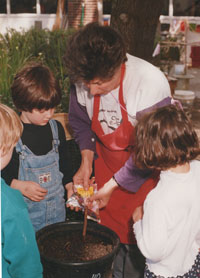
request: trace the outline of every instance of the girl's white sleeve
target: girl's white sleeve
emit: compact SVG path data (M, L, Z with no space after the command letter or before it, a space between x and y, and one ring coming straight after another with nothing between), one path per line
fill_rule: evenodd
M154 262L160 261L165 255L165 248L167 241L167 231L166 218L166 214L161 203L161 202L155 204L154 202L150 202L149 203L147 199L144 204L144 214L142 220L140 220L133 225L134 231L136 238L138 246L144 256L148 259Z

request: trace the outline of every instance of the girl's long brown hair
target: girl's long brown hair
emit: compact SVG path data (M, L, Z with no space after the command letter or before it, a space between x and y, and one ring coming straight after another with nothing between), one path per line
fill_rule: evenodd
M181 165L194 159L200 154L199 141L196 133L189 119L182 109L173 105L169 105L158 109L144 116L138 123L135 130L136 134L136 144L134 150L134 159L137 166L141 168L153 168L161 170L165 170L178 165Z

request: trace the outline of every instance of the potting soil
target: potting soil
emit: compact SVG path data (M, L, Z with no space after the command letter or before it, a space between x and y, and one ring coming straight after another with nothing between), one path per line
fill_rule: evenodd
M82 232L78 231L74 231L72 232L63 234L58 236L59 237L51 236L47 237L47 240L43 242L42 246L39 246L40 251L45 257L55 259L61 262L67 262L65 263L74 262L72 263L79 262L88 261L97 259L106 255L110 253L113 248L111 243L107 242L100 237L95 236L95 234L89 234L91 233L86 234L85 240L83 240Z

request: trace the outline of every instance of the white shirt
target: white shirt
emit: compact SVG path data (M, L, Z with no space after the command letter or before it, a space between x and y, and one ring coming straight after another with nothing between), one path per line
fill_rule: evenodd
M158 275L166 277L172 276L183 275L189 271L194 263L200 247L200 161L194 161L190 163L190 171L187 173L176 173L169 171L161 171L160 180L158 184L148 195L144 203L144 214L142 219L134 224L134 230L139 248L145 257L149 270Z
M146 61L136 57L127 54L128 59L126 63L126 69L123 84L123 96L125 104L129 116L129 120L134 126L136 123L136 113L154 105L164 99L170 96L170 88L167 80L163 73L157 68L151 64ZM122 119L120 106L118 100L119 91L119 87L105 95L101 95L100 104L99 121L101 122L103 129L106 134L110 133L120 125ZM78 101L81 105L85 106L90 119L92 119L93 113L93 106L94 96L90 95L89 90L82 84L76 84L76 89Z

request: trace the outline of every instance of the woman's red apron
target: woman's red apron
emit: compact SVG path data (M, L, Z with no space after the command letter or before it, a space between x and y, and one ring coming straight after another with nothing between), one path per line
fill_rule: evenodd
M95 162L95 179L99 188L101 188L126 162L131 154L130 151L130 146L133 146L134 140L134 128L128 120L126 109L123 98L123 78L125 70L125 66L123 63L121 71L121 76L119 94L119 102L124 109L121 106L122 122L118 128L113 132L109 134L105 134L98 119L100 100L100 95L95 95L94 100L94 104L92 124L92 129L96 134L98 138L96 145L98 156L98 158ZM132 213L136 207L142 204L148 192L154 187L157 182L157 176L151 178L143 184L137 193L131 193L119 187L113 192L108 204L104 209L100 210L101 223L115 231L120 238L121 242L130 244L135 242L132 226L133 225L132 218Z

